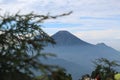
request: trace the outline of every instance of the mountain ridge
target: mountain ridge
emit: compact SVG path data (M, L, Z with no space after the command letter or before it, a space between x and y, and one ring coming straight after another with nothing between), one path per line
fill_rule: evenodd
M49 44L46 48L45 46L44 52L52 53L56 54L58 59L54 60L56 61L55 62L64 67L69 71L71 71L71 72L70 74L72 74L73 80L75 80L79 79L82 74L80 73L86 74L84 73L88 74L86 73L91 73L92 70L93 72L94 66L92 62L93 61L100 58L105 58L109 60L111 60L120 61L119 58L120 60L120 52L111 47L106 45L105 43L101 43L94 45L93 45L82 40L77 38L76 36L72 35L73 38L68 38L72 36L71 35L71 33L62 31L62 34L60 31L58 35L54 34L52 37L54 38L55 41L57 37L58 42L57 40L57 43L59 43L54 46L50 46ZM78 76L77 77L75 73L73 73L72 71L76 71ZM73 65L72 67L67 65L69 65L69 64ZM73 66L75 65L77 66L76 63L77 65L78 63L78 67L76 67ZM83 45L82 43L82 46L80 42L81 42L85 44ZM60 60L59 62L59 59L62 59L64 60ZM54 35L56 37L53 37ZM75 40L76 38L77 40L77 41ZM52 60L51 63L53 62L54 63ZM74 44L76 45L71 45ZM63 61L63 63L61 62L62 61ZM68 36L69 34L70 36ZM63 37L60 37L61 36ZM65 60L67 61L64 61ZM64 63L65 62L67 63Z

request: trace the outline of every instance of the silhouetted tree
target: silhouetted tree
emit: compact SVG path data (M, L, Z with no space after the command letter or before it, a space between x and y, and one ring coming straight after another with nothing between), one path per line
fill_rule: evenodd
M71 74L68 74L63 70L60 69L56 71L53 71L51 76L52 80L72 80L72 78Z
M53 19L70 14L71 12L70 13L58 15L57 16L43 15L39 15L32 13L21 15L18 13L17 13L13 15L8 14L3 16L0 15L0 80L31 80L34 76L33 70L36 70L42 73L52 72L52 69L56 68L58 66L47 65L41 62L39 58L43 57L47 58L45 57L49 56L53 54L49 54L41 53L41 51L45 45L46 46L49 43L53 44L55 43L53 39L46 33L41 29L41 23L48 19L52 18ZM40 35L40 37L35 37L38 35Z
M105 58L102 58L95 60L94 63L96 66L95 70L92 72L91 77L94 78L98 76L102 79L100 80L108 80L106 79L110 78L114 80L114 75L117 71L116 72L115 67L120 66L116 61L109 61L109 60Z
M72 80L72 78L71 74L67 73L64 69L59 69L54 71L50 74L49 75L45 75L39 76L32 80Z
M92 78L88 75L90 74L86 74L82 76L81 79L78 80L90 80Z

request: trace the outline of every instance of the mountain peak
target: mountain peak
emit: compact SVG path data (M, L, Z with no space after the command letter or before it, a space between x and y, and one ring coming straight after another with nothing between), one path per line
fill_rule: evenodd
M97 43L99 44L95 44L98 46L108 46L104 43Z
M59 31L55 34L53 35L59 35L57 34L62 35L66 35L64 34L69 35L74 35L69 32L65 30L61 30Z
M60 31L59 31L52 36L52 37L56 42L57 45L64 46L69 46L72 45L70 46L77 45L84 45L88 44L86 45L90 44L80 39L71 33L67 31L63 30L62 30Z
M57 32L61 33L70 33L68 31L64 30L61 30Z

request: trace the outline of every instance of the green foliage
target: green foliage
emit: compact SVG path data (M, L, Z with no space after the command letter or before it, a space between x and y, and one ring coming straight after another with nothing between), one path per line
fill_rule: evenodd
M78 80L89 80L90 78L89 74L86 74L82 76L81 79Z
M52 55L50 54L41 53L41 51L45 45L46 46L49 43L53 44L55 43L53 39L46 33L41 29L41 23L48 19L54 18L52 19L63 16L70 14L70 13L58 15L57 16L43 15L39 15L32 13L21 15L18 13L14 14L16 15L9 15L0 16L0 77L1 75L0 80L31 80L34 76L33 70L36 70L43 73L43 72L47 73L53 71L51 70L55 68L58 66L47 65L41 62L39 58L41 57L46 58L46 57ZM39 37L36 36L40 35L39 36Z
M100 76L101 80L107 80L108 78L111 79L109 78L114 79L114 75L117 71L116 72L115 67L120 66L116 61L109 61L108 59L104 58L99 58L101 59L96 59L98 60L94 61L94 63L96 66L95 70L92 72L91 77L94 78L98 75Z
M66 73L64 70L61 69L53 71L50 75L45 75L39 76L32 80L72 80L72 78L71 74Z
M50 80L48 77L48 75L40 75L42 76L38 76L33 79L34 80Z
M53 78L50 80L72 80L72 78L71 74L67 74L64 70L59 69L59 70L52 72L51 78Z
M120 73L116 73L118 74L115 74L114 78L116 79L114 80L120 80Z

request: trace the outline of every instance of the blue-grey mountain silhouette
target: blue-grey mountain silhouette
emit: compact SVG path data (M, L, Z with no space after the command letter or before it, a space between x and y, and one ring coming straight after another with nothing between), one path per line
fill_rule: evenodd
M54 39L56 43L56 45L63 46L68 46L81 45L90 45L90 44L78 38L69 32L67 31L62 30L64 31L59 31L52 36L53 40Z
M56 41L57 44L54 46L49 46L45 48L44 52L48 52L53 53L57 55L59 59L56 58L55 60L50 62L51 63L56 63L62 66L69 71L72 75L73 76L73 80L78 80L78 78L80 78L81 75L87 73L85 74L91 73L91 72L94 68L94 64L91 62L95 60L95 59L102 58L106 58L110 60L115 60L119 61L120 57L120 52L116 50L111 47L110 47L103 43L101 43L94 45L84 41L78 38L69 32L67 31L60 31L58 32L51 37ZM73 73L73 71L76 71L77 74ZM71 66L67 66L68 64L73 65ZM77 64L77 68L76 66L75 64ZM63 61L63 63L60 62ZM79 69L78 67L79 65ZM62 61L59 61L60 60Z

